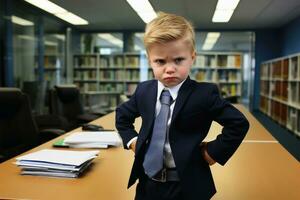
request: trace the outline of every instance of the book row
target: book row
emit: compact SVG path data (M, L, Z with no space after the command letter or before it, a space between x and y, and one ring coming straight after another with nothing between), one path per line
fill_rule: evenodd
M234 55L210 54L206 54L202 55L200 54L196 56L195 66L202 67L233 67L240 68L241 66L241 55L239 54Z
M260 75L260 110L271 118L278 123L298 135L300 135L300 78L300 69L299 71L300 63L300 53L292 55L267 61L261 64Z
M296 108L275 100L271 99L267 97L261 96L260 99L260 110L264 113L270 117L275 121L289 130L300 136L300 110Z
M241 71L231 70L217 70L219 71L211 70L192 70L191 75L191 77L198 81L216 82L241 82Z

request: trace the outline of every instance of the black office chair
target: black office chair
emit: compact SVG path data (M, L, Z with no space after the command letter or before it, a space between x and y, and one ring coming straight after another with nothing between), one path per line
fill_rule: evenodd
M46 129L57 129L64 130L64 132L69 129L68 128L68 123L66 119L60 116L56 115L46 114L46 107L50 106L46 105L47 94L48 81L43 81L45 82L40 83L37 81L24 81L23 83L23 87L22 92L26 94L29 98L31 106L31 108L33 108L32 112L39 131L42 131Z
M227 92L223 90L219 93L222 93L220 95L226 100L233 104L238 103L238 98L240 97L236 96L229 96Z
M231 103L235 104L238 103L238 96L228 96L223 99L225 99Z
M31 108L28 97L17 88L0 88L0 156L1 162L19 154L40 144L51 139L56 137L62 133L61 130L44 130L40 133L37 128L36 124L32 115Z
M94 114L90 113L85 113L80 98L80 93L78 88L74 85L62 85L58 86L55 86L50 92L50 96L49 94L50 99L49 103L50 113L52 114L61 116L67 119L69 123L69 130L76 128L81 125L87 123L96 119L100 117L101 115Z
M28 98L29 98L33 114L38 113L38 103L39 85L38 81L24 81L23 84L22 92L26 94L27 94Z

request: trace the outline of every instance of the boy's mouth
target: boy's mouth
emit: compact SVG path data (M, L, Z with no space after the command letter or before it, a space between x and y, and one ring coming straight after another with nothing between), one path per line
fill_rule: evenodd
M164 81L169 82L173 82L177 80L177 78L175 77L167 77L169 78L164 78Z
M176 77L168 77L163 79L166 81L173 81L177 79Z

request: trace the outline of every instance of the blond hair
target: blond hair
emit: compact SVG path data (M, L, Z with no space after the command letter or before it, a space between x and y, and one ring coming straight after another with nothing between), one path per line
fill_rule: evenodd
M150 46L154 44L162 44L180 39L183 39L187 41L191 47L192 52L196 51L195 48L195 34L194 29L191 23L187 20L184 17L173 14L161 12L159 12L157 17L147 24L145 31L144 39L144 43L147 51L148 51Z

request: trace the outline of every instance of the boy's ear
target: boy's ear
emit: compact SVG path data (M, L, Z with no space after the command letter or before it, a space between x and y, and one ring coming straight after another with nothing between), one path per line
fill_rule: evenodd
M193 61L195 61L196 57L196 51L193 51L192 56Z

